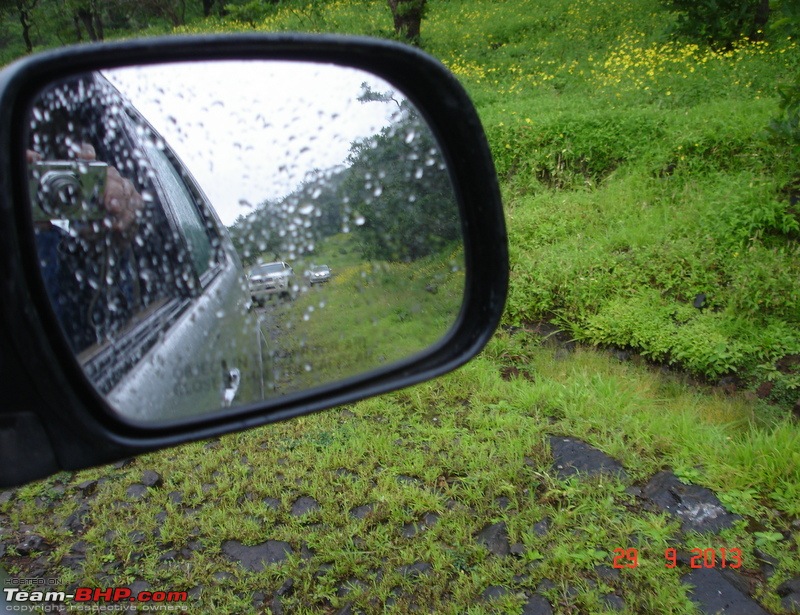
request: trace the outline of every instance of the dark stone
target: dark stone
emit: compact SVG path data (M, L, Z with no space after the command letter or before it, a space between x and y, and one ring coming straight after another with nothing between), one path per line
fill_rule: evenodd
M134 596L141 592L150 590L150 585L145 581L141 579L137 579L127 587L131 590Z
M294 582L292 578L287 578L283 583L276 593L277 596L291 595L292 591L293 593Z
M697 309L701 309L705 306L707 297L706 294L701 292L701 293L697 294L693 301L693 306Z
M132 530L134 531L129 532L128 537L130 541L134 544L140 544L147 539L147 535L142 531L136 530Z
M552 580L545 578L539 584L536 589L537 592L543 592L551 590L556 588L556 584Z
M129 466L135 462L135 458L127 458L119 461L113 464L113 469L123 469Z
M499 496L495 501L497 506L502 509L508 509L511 505L511 501L508 497L504 496Z
M147 496L148 490L146 486L139 483L135 483L128 488L126 492L126 496L131 499L141 499Z
M523 543L516 543L510 546L510 554L516 556L520 557L525 554L525 549Z
M16 550L19 555L25 556L37 551L41 551L46 542L44 540L40 535L32 534L28 536L21 542L16 545Z
M222 543L222 551L230 560L238 562L245 569L252 572L259 572L263 569L265 564L272 564L284 561L292 552L291 546L287 542L270 540L254 546L246 546L235 540L230 540Z
M76 486L82 497L87 497L91 495L95 492L98 485L98 480L88 480L80 483Z
M615 594L607 594L602 597L603 602L609 610L616 611L623 611L625 608L625 603L623 599Z
M177 555L178 555L177 551L173 550L169 550L162 553L159 557L158 561L162 562L169 561L176 559Z
M183 502L183 498L181 493L177 491L173 491L168 494L168 496L171 502L175 505L179 505Z
M703 613L722 613L726 615L768 615L766 611L762 608L748 596L735 587L716 569L711 568L707 569L696 569L680 578L684 584L694 586L688 591L690 599L698 605Z
M89 506L87 502L81 502L77 510L68 516L63 525L64 528L72 531L73 533L78 534L82 533L85 527L85 521L89 514Z
M536 594L531 596L523 606L521 613L521 615L552 615L553 611L551 606L547 599L540 595Z
M367 504L353 508L350 512L350 515L358 519L363 519L372 512L374 508L372 504Z
M483 600L488 601L496 600L505 596L509 594L510 590L508 588L501 586L489 586L484 591L481 596Z
M293 503L291 510L291 514L298 517L319 510L319 505L314 498L307 496L302 496Z
M410 565L405 565L398 568L399 573L406 577L414 578L418 578L421 576L429 574L432 570L432 566L428 563L424 562L417 562Z
M710 532L716 532L730 527L741 517L728 512L722 507L721 503L711 490L695 485L685 485L672 472L664 471L654 475L643 489L643 494L660 509L667 512L681 520L683 531Z
M553 468L560 478L566 478L579 473L590 475L607 474L615 475L621 480L627 480L627 474L619 462L591 446L577 439L561 437L550 437L550 446L554 459Z
M503 522L486 526L480 531L476 537L477 541L485 545L492 554L499 556L506 556L510 553L510 548L506 524Z
M619 580L620 578L620 570L604 565L599 565L594 568L594 571L598 578L605 582L610 584Z
M147 470L143 472L141 481L145 486L153 488L160 488L163 484L163 479L160 474L152 470Z
M253 594L252 599L252 605L254 609L258 609L263 606L266 597L264 593L260 591L258 591Z
M281 505L281 500L273 497L267 497L262 500L262 502L265 506L273 510L279 510Z
M784 610L790 613L800 613L800 575L784 582L777 588L777 592L781 599L781 605Z
M14 493L11 491L2 491L4 492L0 492L0 505L2 505L8 503L13 497Z
M754 550L754 554L759 561L761 570L766 578L770 578L774 573L775 569L779 564L778 560L760 549L756 548Z
M540 536L544 536L548 533L550 526L550 522L549 518L545 518L532 526L533 532Z
M367 584L360 580L352 576L339 586L337 590L337 597L344 597L353 592L354 591L364 590L367 588Z

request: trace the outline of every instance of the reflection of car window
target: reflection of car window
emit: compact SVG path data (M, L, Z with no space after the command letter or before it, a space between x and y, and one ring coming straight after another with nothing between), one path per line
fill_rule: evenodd
M278 273L283 271L284 267L282 263L272 264L264 265L254 269L253 274L259 274Z
M212 248L206 230L205 225L197 209L195 200L177 171L163 151L154 146L147 146L157 176L163 187L166 197L179 225L188 245L195 271L199 276L209 268L212 255Z

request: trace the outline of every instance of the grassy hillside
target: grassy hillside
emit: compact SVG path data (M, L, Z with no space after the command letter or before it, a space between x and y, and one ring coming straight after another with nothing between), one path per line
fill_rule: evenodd
M431 0L422 29L422 46L455 71L477 103L500 173L510 237L512 280L504 325L478 358L445 378L329 412L142 457L119 469L101 468L40 481L0 499L0 523L9 530L4 564L20 574L45 568L67 584L110 586L142 582L154 589L188 590L202 607L219 612L268 612L271 599L281 599L285 613L367 612L517 613L532 590L542 588L555 613L614 612L605 599L612 590L623 597L624 613L695 614L679 569L666 569L658 559L667 546L741 549L753 593L771 613L781 613L779 584L800 575L800 432L789 408L798 398L800 339L800 263L796 160L766 137L766 125L779 113L776 87L800 71L800 48L790 39L741 44L723 53L669 39L670 19L656 0ZM563 480L555 472L548 437L573 435L619 459L635 486L668 467L686 482L711 488L741 520L716 536L680 533L678 520L645 507L617 479ZM194 21L179 31L298 30L390 36L391 18L383 0L343 0L323 3L297 0L249 19ZM223 553L226 540L254 546L269 538L291 544L291 557L257 571L246 571ZM491 554L475 538L489 525L503 522L517 553L502 558ZM615 547L640 546L644 565L610 581L606 573ZM549 320L586 345L541 340L530 324ZM139 498L129 495L147 469L160 472L165 481ZM44 548L25 555L15 550L31 533L42 537ZM319 508L295 515L297 501L311 497ZM607 353L592 345L627 347L637 352ZM511 590L490 601L485 592L497 586ZM414 270L410 282L428 273Z

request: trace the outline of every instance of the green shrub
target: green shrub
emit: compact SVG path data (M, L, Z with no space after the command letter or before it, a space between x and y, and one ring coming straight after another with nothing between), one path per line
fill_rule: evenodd
M677 32L708 43L730 48L733 42L745 37L753 39L759 39L767 22L769 8L767 0L664 0L667 7L678 13L676 28Z

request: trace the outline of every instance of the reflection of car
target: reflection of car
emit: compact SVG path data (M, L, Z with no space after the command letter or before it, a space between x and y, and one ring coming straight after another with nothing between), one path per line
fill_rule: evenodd
M118 171L145 199L132 240L122 241L110 232L89 232L85 220L70 216L66 209L50 212L49 220L37 220L36 239L46 288L64 333L90 381L127 417L155 422L197 413L199 407L210 412L241 398L239 386L249 380L243 389L252 390L256 369L249 370L256 347L243 348L242 340L252 340L255 324L247 313L242 268L224 226L184 165L145 120L100 73L88 73L57 84L43 93L37 103L50 113L31 127L31 149L45 161L70 158L64 142L88 143L99 160ZM55 251L62 256L44 258Z
M257 303L261 303L266 298L279 293L282 298L290 296L294 279L294 274L292 269L286 262L280 261L256 265L252 268L248 276L248 285L252 300Z
M332 274L330 268L326 265L319 265L317 266L313 266L305 272L305 277L307 278L309 285L324 283L330 281Z

